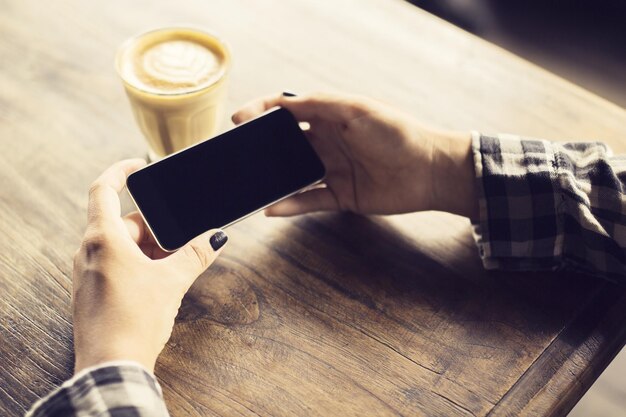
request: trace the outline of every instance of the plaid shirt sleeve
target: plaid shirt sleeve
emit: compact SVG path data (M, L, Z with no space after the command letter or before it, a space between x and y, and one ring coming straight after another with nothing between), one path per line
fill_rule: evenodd
M508 135L489 136L473 133L472 142L478 192L480 217L474 224L474 233L484 266L488 269L529 270L554 270L567 269L605 278L626 285L626 156L614 157L606 146L598 142L582 143L557 143Z
M95 367L85 369L33 405L25 417L92 417L99 416L122 417L169 417L163 398L161 389L154 376L136 362L107 362Z

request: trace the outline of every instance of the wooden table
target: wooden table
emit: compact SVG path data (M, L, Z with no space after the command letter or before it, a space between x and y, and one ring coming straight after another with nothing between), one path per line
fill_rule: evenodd
M380 416L565 415L625 343L626 291L600 280L573 275L484 272L466 219L440 213L422 213L404 216L367 218L348 214L320 214L291 219L267 219L259 214L229 229L230 245L216 265L198 280L184 302L177 325L155 369L173 416L258 415ZM230 42L235 61L228 107L231 111L255 96L277 91L343 90L372 96L392 103L429 122L450 128L513 132L553 139L590 139L607 141L617 151L626 152L626 111L398 0L289 1L213 0L108 2L3 0L0 21L0 416L21 415L35 400L72 375L72 353L70 298L72 257L84 229L88 184L111 162L145 153L145 145L134 123L112 63L116 47L126 38L142 30L184 22L213 29Z

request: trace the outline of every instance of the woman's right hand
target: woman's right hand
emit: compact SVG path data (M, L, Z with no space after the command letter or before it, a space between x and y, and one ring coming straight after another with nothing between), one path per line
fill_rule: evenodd
M272 216L287 216L322 210L339 210L367 214L393 214L427 210L442 210L469 217L476 217L478 209L474 188L474 174L470 134L442 131L425 126L406 114L384 104L370 99L345 95L316 94L306 96L290 97L283 95L255 100L233 115L233 122L241 123L259 115L271 107L280 106L290 110L300 122L309 122L310 128L305 133L326 167L327 174L322 186L298 194L275 204L265 211Z

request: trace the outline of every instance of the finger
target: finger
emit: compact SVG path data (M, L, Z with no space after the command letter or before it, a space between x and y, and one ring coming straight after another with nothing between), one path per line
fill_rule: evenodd
M342 94L316 93L316 94L292 97L287 97L281 96L274 105L278 105L287 109L291 112L298 121L321 121L337 123L344 123L355 118L365 115L368 111L365 99Z
M309 95L299 96L286 96L283 94L267 96L250 102L234 114L232 117L233 122L237 124L244 122L258 116L272 107L279 106L286 108L293 114L298 121L310 121L317 120L340 123L359 117L367 113L368 109L364 99L347 95L339 94L318 93Z
M151 259L162 259L172 254L160 248L139 212L135 211L126 215L121 219L126 227L130 237L138 246L145 255Z
M235 124L239 124L254 118L265 112L267 110L273 107L280 105L283 95L276 95L268 96L248 102L240 109L232 115L231 119Z
M146 165L145 161L141 159L129 159L115 163L106 170L93 182L89 191L88 216L88 222L91 223L102 220L111 220L120 217L120 202L118 194L124 188L126 179L129 174Z
M339 210L339 205L335 196L331 190L327 188L316 188L285 199L267 208L264 213L268 216L290 216L308 213L318 211L334 211Z
M134 242L139 244L148 240L151 235L144 222L139 212L135 211L128 214L122 218L123 221L128 231L129 235Z
M211 230L193 239L175 253L171 255L164 261L169 263L176 268L187 272L190 280L189 285L205 270L212 264L221 251L228 239L227 235L221 230Z
M172 254L169 252L167 252L160 248L157 243L152 241L147 241L149 242L144 242L140 244L140 248L143 253L149 258L153 260L157 260L169 257Z

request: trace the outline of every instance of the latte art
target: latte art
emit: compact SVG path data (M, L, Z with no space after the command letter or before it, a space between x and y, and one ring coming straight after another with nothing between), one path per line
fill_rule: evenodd
M220 71L221 63L216 55L206 47L198 43L187 40L170 40L155 45L149 48L137 57L135 72L138 79L141 83L154 88L166 90L170 92L183 92L199 88L211 82L214 76Z

